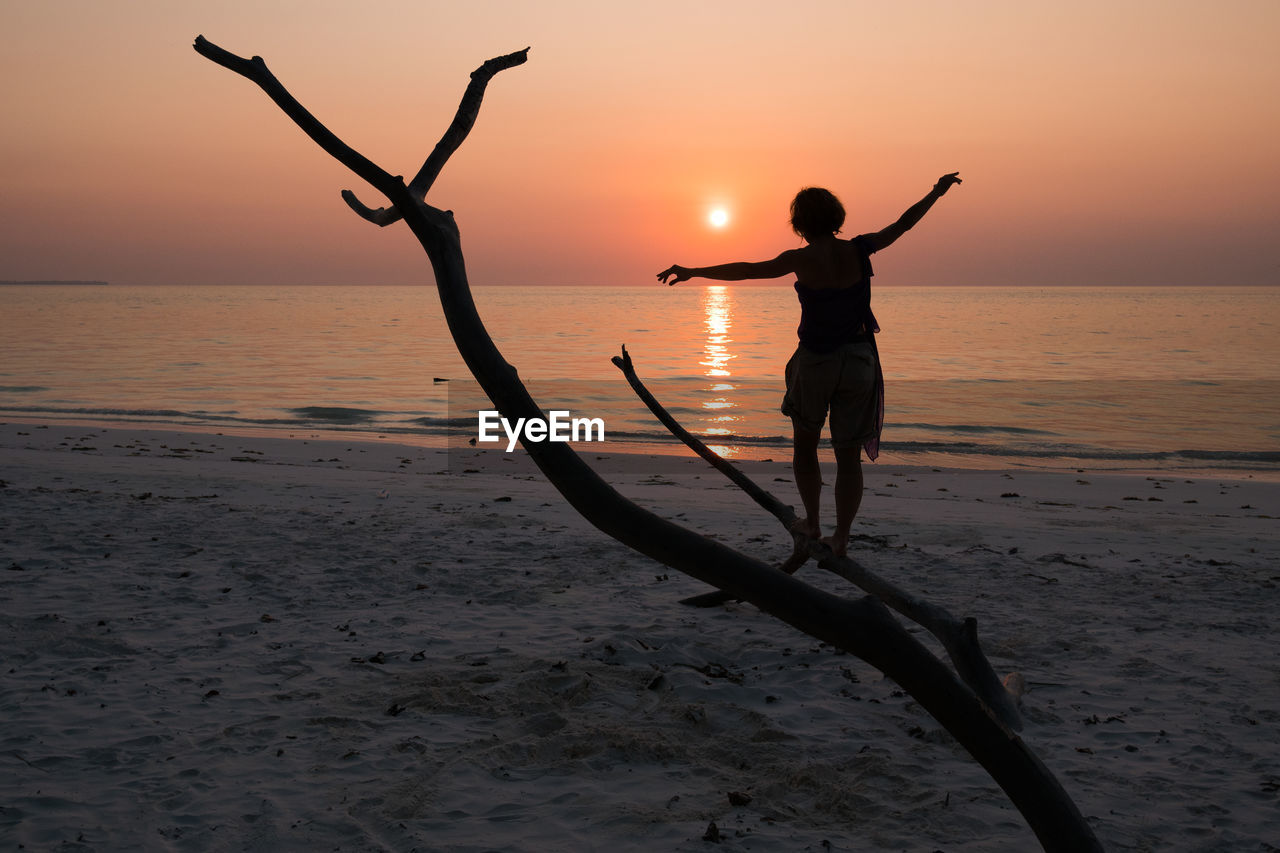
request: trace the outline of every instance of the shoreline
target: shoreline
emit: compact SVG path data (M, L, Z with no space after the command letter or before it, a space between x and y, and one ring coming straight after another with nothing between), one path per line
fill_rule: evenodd
M882 447L881 458L875 462L864 461L864 469L932 469L1057 474L1077 474L1235 480L1280 484L1280 469L1234 468L1188 465L1177 468L1099 460L1063 457L917 452L905 453ZM0 419L0 425L11 424L95 430L109 430L307 441L328 441L382 445L456 453L474 449L457 436L354 429L320 425L258 427L220 424L176 424L152 420L113 421L92 417L39 417L10 413ZM577 450L586 459L627 459L631 457L680 461L699 458L675 437L665 443L617 442L602 449L582 442ZM790 445L772 447L748 446L749 456L725 457L736 465L789 464ZM834 464L834 456L826 438L819 449L822 464ZM701 436L715 450L715 436ZM506 455L502 449L488 448L484 452ZM524 455L521 448L510 456Z
M534 850L548 847L701 850L708 822L715 820L730 850L794 850L828 841L834 849L1027 849L1036 842L1005 796L937 724L876 671L740 603L699 611L675 603L707 587L639 556L594 530L565 504L523 454L434 450L382 442L1 424L3 529L0 618L6 672L0 680L5 835L36 849L77 840L88 848L278 849L306 846ZM1061 780L1108 848L1248 850L1279 833L1280 748L1269 735L1280 721L1274 639L1276 485L1258 481L1065 472L973 471L868 465L866 495L850 553L904 588L979 622L984 647L998 673L1024 673L1025 740ZM655 470L651 456L612 460L610 482L639 504L767 560L789 553L789 537L733 485L696 457ZM795 503L786 464L744 463L760 485ZM809 564L800 577L839 594L861 594Z

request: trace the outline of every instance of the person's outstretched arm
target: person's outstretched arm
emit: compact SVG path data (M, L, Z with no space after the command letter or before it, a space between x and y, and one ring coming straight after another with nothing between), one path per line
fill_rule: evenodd
M722 281L738 281L756 279L776 278L795 272L795 250L788 250L770 261L752 262L734 262L705 267L695 268L674 265L656 275L658 279L669 286L696 277Z
M954 171L941 177L930 192L921 200L908 209L895 223L880 231L866 236L870 244L870 252L878 251L890 245L915 225L929 210L937 199L941 198L952 185L962 183Z

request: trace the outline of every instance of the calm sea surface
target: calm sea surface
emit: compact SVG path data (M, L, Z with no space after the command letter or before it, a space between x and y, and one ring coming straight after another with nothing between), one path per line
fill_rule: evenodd
M1023 466L1231 472L1280 477L1280 288L931 288L881 287L872 300L883 330L878 339L887 381L884 461L995 467ZM144 424L223 431L352 431L435 445L464 442L477 434L476 411L486 406L447 334L434 287L102 287L0 287L0 417ZM739 458L787 458L790 424L779 412L782 367L794 348L799 308L789 284L771 286L493 287L474 290L483 321L542 407L605 420L608 442L589 449L685 453L644 408L609 359L626 343L642 379L677 418L727 455Z

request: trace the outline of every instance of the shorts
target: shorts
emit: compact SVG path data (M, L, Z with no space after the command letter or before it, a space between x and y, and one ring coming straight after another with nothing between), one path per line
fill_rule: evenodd
M832 446L837 448L858 447L877 435L877 355L871 342L855 342L843 346L830 353L818 354L800 345L785 367L786 391L781 410L797 426L813 432L820 432L830 410Z

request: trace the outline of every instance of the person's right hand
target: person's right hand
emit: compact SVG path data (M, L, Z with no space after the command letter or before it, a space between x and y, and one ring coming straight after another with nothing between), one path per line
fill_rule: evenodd
M687 268L677 265L672 265L671 267L657 274L657 278L661 281L671 286L682 281L685 281L691 278L691 271ZM670 282L667 278L671 278Z

